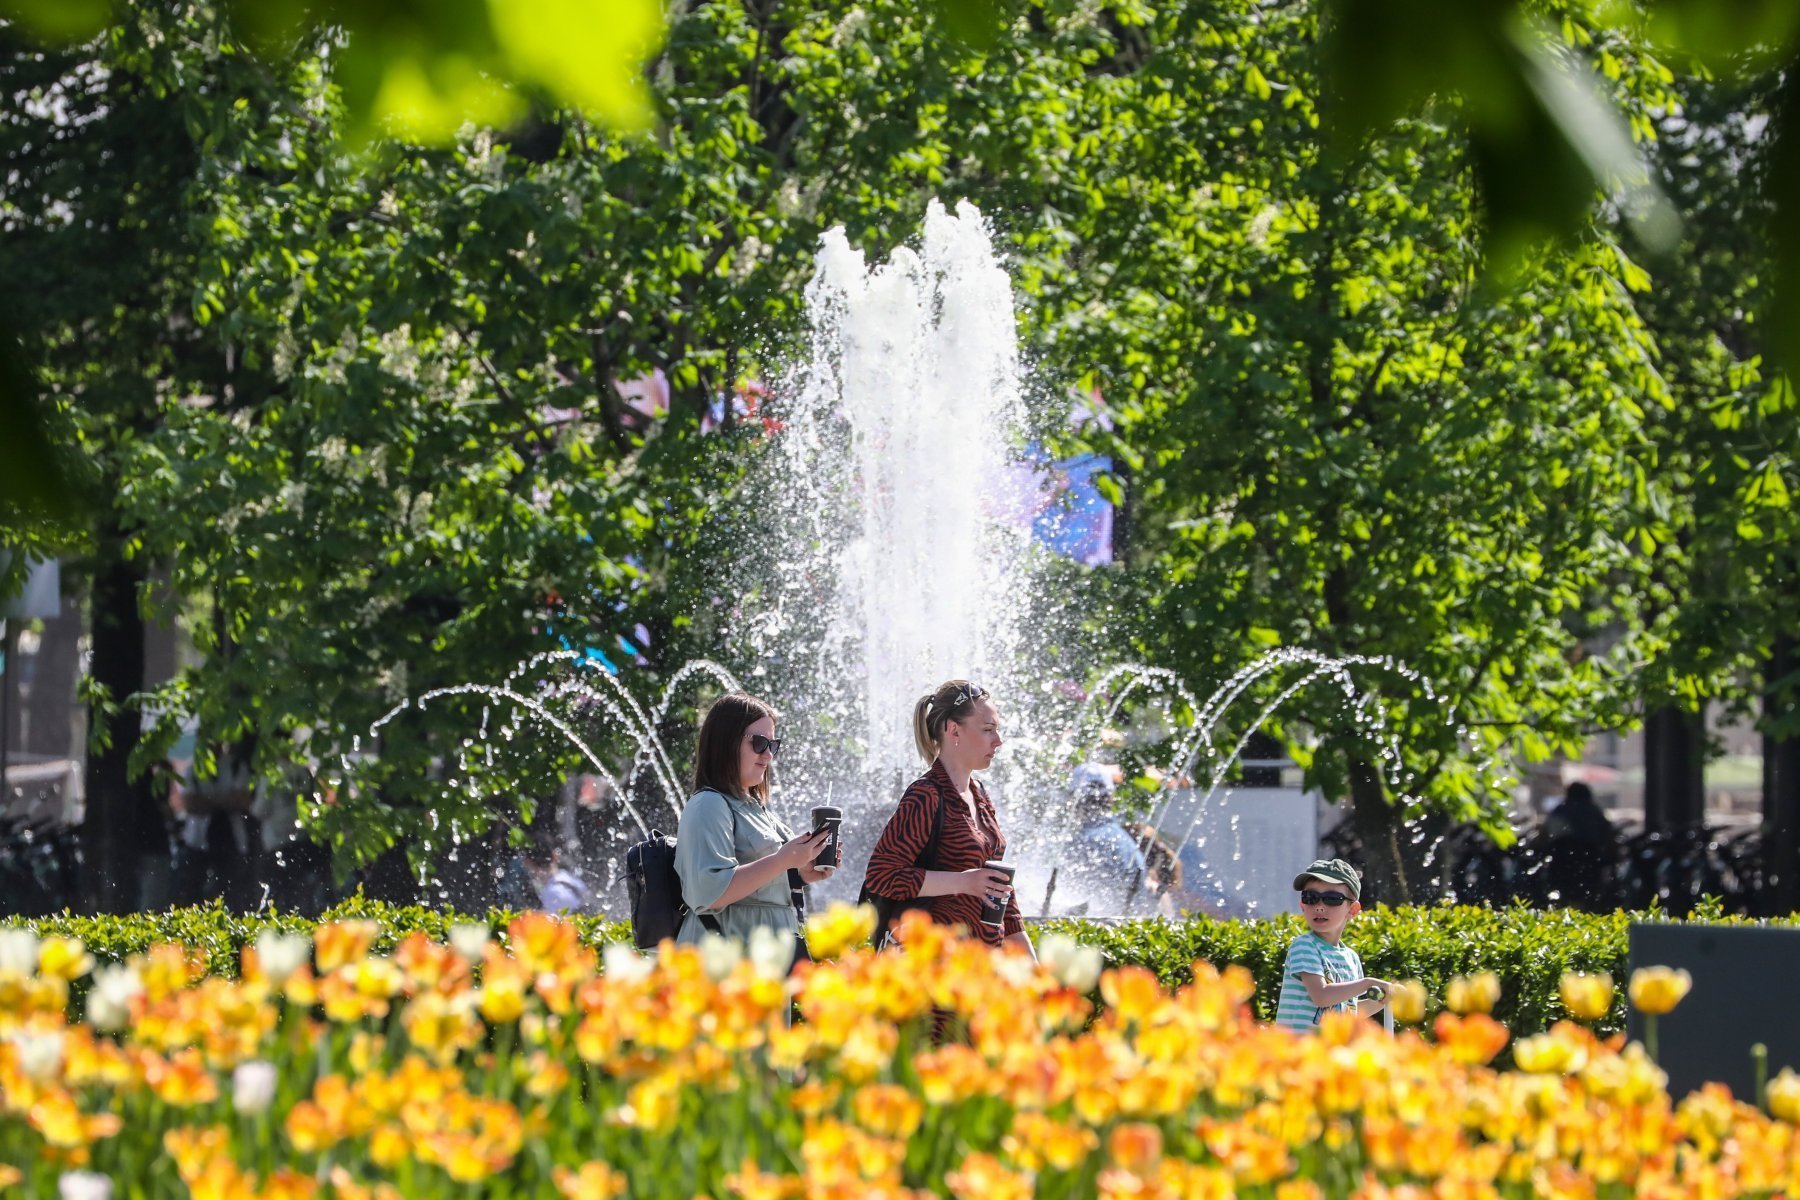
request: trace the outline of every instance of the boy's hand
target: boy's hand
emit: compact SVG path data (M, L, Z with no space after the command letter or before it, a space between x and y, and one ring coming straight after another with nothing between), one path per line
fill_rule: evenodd
M1394 985L1388 981L1373 977L1364 977L1365 990L1373 990L1379 993L1384 1000Z

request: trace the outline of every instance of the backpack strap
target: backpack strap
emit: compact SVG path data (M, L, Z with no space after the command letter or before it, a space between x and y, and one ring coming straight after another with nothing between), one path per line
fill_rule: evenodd
M891 942L891 927L904 910L921 906L924 902L920 900L902 902L871 892L865 883L857 902L873 905L877 915L876 927L871 940L877 950L883 949ZM916 868L928 870L934 869L938 857L944 822L945 802L939 794L930 835L912 864Z
M937 859L944 823L945 802L939 792L937 807L930 837L914 866L931 869L930 864L934 864Z

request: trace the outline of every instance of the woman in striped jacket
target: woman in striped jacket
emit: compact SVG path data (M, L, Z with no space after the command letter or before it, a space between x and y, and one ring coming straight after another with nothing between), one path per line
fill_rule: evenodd
M1032 952L1008 876L984 865L1004 858L1007 844L986 787L972 773L990 766L1002 742L997 709L987 691L967 680L949 680L918 700L914 715L915 740L929 770L907 788L872 851L865 879L865 891L905 906L923 908L938 923L963 925L985 943ZM988 897L1005 901L999 924L982 922L980 913ZM930 851L934 830L938 833L935 852Z

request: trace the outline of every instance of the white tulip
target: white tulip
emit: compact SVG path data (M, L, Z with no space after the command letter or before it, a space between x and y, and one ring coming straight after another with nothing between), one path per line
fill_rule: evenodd
M605 976L627 983L638 981L648 977L654 969L654 960L639 953L634 946L623 943L610 943L603 949L603 963Z
M266 929L258 934L255 943L257 958L264 976L275 986L279 986L311 960L312 942L309 936L283 933Z
M40 940L37 935L27 929L0 929L0 971L10 971L25 976L34 975L37 969Z
M1065 986L1084 994L1091 991L1097 984L1104 967L1104 955L1099 948L1079 943L1066 934L1052 933L1044 936L1039 942L1038 953L1041 961Z
M59 1074L64 1058L64 1034L61 1030L45 1031L19 1030L10 1035L9 1039L15 1047L19 1068L28 1078L38 1081L48 1080Z
M251 1060L240 1064L234 1069L232 1080L232 1102L234 1110L241 1115L254 1116L266 1112L274 1098L278 1073L272 1063L260 1060Z
M486 923L460 922L452 925L449 930L449 943L456 953L471 963L482 961L491 939L490 929Z
M98 968L94 974L94 985L87 998L87 1018L92 1027L101 1032L115 1032L124 1028L130 1019L130 1001L144 991L144 985L136 969L128 965L110 965Z
M703 969L709 978L716 982L728 977L745 955L742 943L707 930L702 935L699 948Z
M1028 955L1013 953L1000 953L993 956L992 963L996 974L1015 988L1022 988L1031 982L1036 973L1038 964Z
M767 926L757 926L751 932L748 943L748 955L758 974L769 979L784 979L789 973L796 950L796 939L791 932Z
M58 1195L61 1200L111 1200L112 1184L109 1177L97 1173L84 1171L70 1171L62 1174L58 1181Z

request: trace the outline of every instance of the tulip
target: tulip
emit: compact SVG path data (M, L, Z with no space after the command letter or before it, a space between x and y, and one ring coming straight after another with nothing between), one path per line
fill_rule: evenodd
M1636 969L1629 982L1628 993L1632 1003L1645 1016L1645 1044L1652 1060L1658 1060L1658 1018L1671 1011L1685 996L1692 986L1692 976L1684 969L1672 969L1665 966L1653 966Z
M144 992L144 985L136 969L127 965L101 966L94 974L94 986L87 999L87 1018L94 1029L103 1032L115 1032L124 1028L130 1020L130 1001Z
M1452 978L1446 990L1446 1006L1453 1012L1464 1015L1475 1013L1487 1014L1492 1012L1500 997L1501 987L1498 976L1491 972L1482 972L1471 976Z
M757 972L765 978L780 979L787 975L792 965L795 951L794 939L791 933L779 931L769 926L756 926L751 932L748 943L748 955Z
M1578 1043L1551 1032L1521 1039L1514 1044L1514 1061L1520 1070L1533 1074L1567 1074L1581 1069L1587 1062L1587 1050Z
M1104 967L1104 953L1097 947L1082 944L1066 934L1052 933L1044 936L1037 949L1040 961L1064 986L1083 994L1090 993L1097 986Z
M1792 1124L1800 1125L1800 1075L1791 1067L1786 1067L1766 1086L1766 1095L1768 1110L1772 1115Z
M626 1176L604 1162L591 1161L581 1165L577 1172L565 1167L557 1167L553 1176L558 1193L569 1200L611 1200L624 1195L629 1182Z
M710 980L718 982L728 977L744 957L744 948L738 940L707 931L703 933L698 947L703 970Z
M1153 1172L1163 1153L1163 1136L1160 1127L1145 1123L1126 1123L1115 1127L1109 1137L1108 1146L1112 1161L1141 1178Z
M508 974L496 974L484 980L484 986L480 990L479 1011L491 1024L498 1025L517 1021L524 1012L526 981L516 975Z
M358 962L366 955L380 933L380 926L371 920L350 920L323 924L317 927L314 934L317 967L321 974L332 972L342 966Z
M1414 1025L1424 1023L1429 994L1423 984L1416 980L1397 981L1388 994L1388 1003L1395 1020L1401 1024Z
M35 933L24 929L0 929L0 970L26 976L33 974L37 969L40 940Z
M815 960L831 960L854 948L867 944L872 936L876 921L874 906L835 904L823 912L808 919L804 932L809 951Z
M38 972L46 978L55 978L71 982L87 974L94 966L95 960L86 950L82 939L56 936L46 939L39 945Z
M92 1172L82 1171L67 1171L58 1178L58 1200L111 1200L112 1184L109 1177Z
M1484 1014L1472 1014L1466 1017L1447 1012L1440 1013L1434 1025L1437 1041L1447 1049L1456 1061L1467 1064L1486 1064L1506 1046L1509 1036L1505 1027Z
M492 936L487 923L460 922L452 925L449 931L450 944L457 954L472 963L481 962Z
M1614 985L1610 973L1587 974L1576 972L1564 972L1559 984L1559 991L1563 1004L1577 1019L1589 1022L1598 1021L1609 1012L1612 1004Z
M310 959L313 942L307 937L270 930L263 930L257 936L255 946L258 962L262 973L272 986L279 987Z
M655 970L654 960L640 953L631 945L624 943L611 943L605 946L602 956L604 972L607 977L623 983L632 983L645 979Z
M924 1114L924 1104L907 1089L897 1084L869 1084L854 1093L852 1104L858 1123L873 1133L889 1138L909 1138L918 1127Z
M254 1060L239 1064L234 1070L232 1080L232 1106L239 1115L257 1116L267 1111L273 1101L276 1089L277 1073L274 1065L268 1061Z
M60 1073L63 1063L65 1047L65 1034L60 1030L45 1032L17 1031L9 1037L14 1046L20 1071L28 1078L40 1082L52 1079Z
M1691 989L1692 977L1686 969L1672 969L1662 966L1643 967L1633 972L1628 989L1632 1004L1641 1012L1649 1016L1663 1015L1673 1010Z

